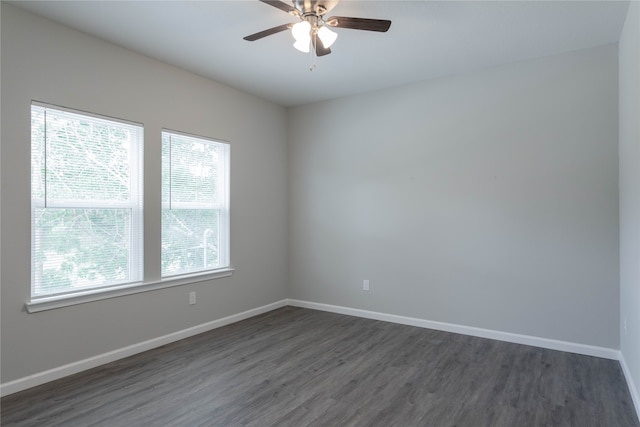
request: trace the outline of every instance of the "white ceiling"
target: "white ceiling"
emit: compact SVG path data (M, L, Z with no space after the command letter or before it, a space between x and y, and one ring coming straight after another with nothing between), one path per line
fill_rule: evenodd
M253 42L243 41L244 36L297 19L280 10L255 0L229 1L18 1L13 4L84 32L286 106L291 106L443 76L457 74L507 63L617 42L625 19L628 2L606 1L366 1L344 0L327 15L388 19L393 22L387 34L347 29L334 29L339 35L330 55L317 58L317 68L309 72L313 58L292 48L293 37L287 31Z

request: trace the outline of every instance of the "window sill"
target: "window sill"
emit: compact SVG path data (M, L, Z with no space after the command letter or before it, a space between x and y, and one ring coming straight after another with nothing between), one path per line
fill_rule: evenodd
M156 290L189 284L231 276L235 272L233 268L229 267L214 271L169 277L151 282L141 282L128 284L107 289L89 290L79 292L60 296L44 297L31 300L25 303L25 307L28 313L33 313L96 301Z

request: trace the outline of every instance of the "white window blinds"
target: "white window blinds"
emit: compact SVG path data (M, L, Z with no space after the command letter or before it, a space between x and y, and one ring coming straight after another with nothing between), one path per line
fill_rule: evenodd
M143 279L142 224L143 193L142 188L143 127L139 125L59 108L34 104L31 109L32 197L32 298L63 294L139 281Z
M162 200L163 204L162 217L162 276L168 276L193 273L229 267L229 144L173 132L163 131L162 136Z

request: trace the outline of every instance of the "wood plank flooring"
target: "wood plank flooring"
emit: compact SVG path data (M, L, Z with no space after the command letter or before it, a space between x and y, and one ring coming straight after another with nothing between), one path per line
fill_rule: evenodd
M401 426L513 426L640 427L619 363L615 361L300 308L286 307L259 316L6 397L0 401L2 426Z

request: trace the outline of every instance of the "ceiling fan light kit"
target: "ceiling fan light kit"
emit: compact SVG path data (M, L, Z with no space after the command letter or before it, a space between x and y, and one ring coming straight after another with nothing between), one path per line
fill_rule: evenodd
M312 45L316 56L323 56L331 53L330 47L336 41L338 34L327 27L343 28L381 32L387 32L392 22L387 20L330 16L326 21L323 16L336 6L340 0L293 0L291 5L279 0L258 0L297 17L300 22L281 25L244 37L246 41L253 41L290 29L295 40L293 45L298 51L309 53Z
M310 51L310 38L305 39L297 40L296 40L293 45L296 49L304 53L309 53Z
M338 35L324 26L319 27L311 24L307 21L301 21L292 26L292 34L295 40L294 47L298 50L307 53L310 51L310 45L313 37L317 37L319 38L323 46L327 49L334 43Z
M327 48L331 47L339 35L333 31L328 29L326 26L323 26L318 29L317 33L324 46Z

